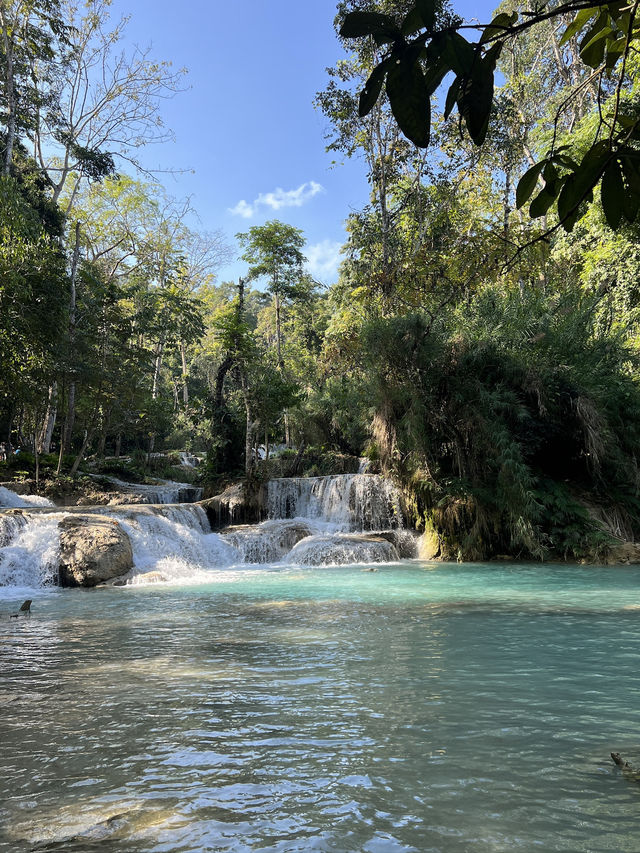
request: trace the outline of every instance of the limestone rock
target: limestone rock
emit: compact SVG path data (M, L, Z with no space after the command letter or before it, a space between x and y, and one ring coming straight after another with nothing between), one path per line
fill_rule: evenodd
M602 562L606 565L635 564L640 564L640 544L627 541L621 541L620 543L610 547L605 558ZM596 558L592 562L599 562Z
M401 559L411 559L418 556L418 550L420 539L415 531L409 529L399 528L391 530L376 531L372 535L384 539L390 543L396 548L398 555Z
M441 543L437 533L434 529L430 527L423 534L419 539L418 548L418 555L421 560L430 561L438 559L441 555Z
M126 533L114 518L95 514L87 515L74 514L60 521L60 562L59 577L61 586L76 586L91 587L128 572L133 567L133 556L131 543Z
M212 530L231 525L256 522L260 520L261 510L261 496L258 494L252 497L248 496L242 483L237 483L226 488L222 493L198 502L206 510Z
M224 540L237 549L242 555L245 562L252 563L265 563L278 560L290 551L298 542L312 534L311 528L302 522L294 520L283 520L279 519L266 521L259 525L237 525L225 528L221 532Z

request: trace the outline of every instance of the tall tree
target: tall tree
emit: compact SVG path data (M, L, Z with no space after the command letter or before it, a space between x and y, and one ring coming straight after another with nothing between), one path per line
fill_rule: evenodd
M235 235L244 251L240 258L249 264L248 279L266 279L268 291L272 297L276 321L276 348L278 368L282 371L284 367L282 347L282 322L281 313L284 302L300 295L300 287L303 277L303 265L306 259L302 252L305 241L301 230L277 220L272 220L261 226L253 226L246 232Z

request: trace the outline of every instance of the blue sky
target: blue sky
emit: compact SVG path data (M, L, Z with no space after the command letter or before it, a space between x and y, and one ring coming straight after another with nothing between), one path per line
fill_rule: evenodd
M335 280L340 246L345 240L344 222L350 211L362 208L369 196L363 164L353 160L332 168L332 155L325 152L326 119L312 107L315 93L327 84L326 69L344 55L332 29L336 8L335 0L186 0L181 4L164 0L112 0L112 18L131 15L126 40L142 47L151 45L154 59L171 61L175 68L187 67L187 90L162 105L162 117L175 134L175 141L147 147L140 158L146 167L190 171L162 178L169 193L178 197L191 196L203 230L223 229L231 243L236 233L275 217L302 229L307 240L306 252L313 275L328 284ZM453 4L462 13L488 16L493 5L482 0L471 8L470 0ZM244 271L241 261L220 271L220 278L235 278Z

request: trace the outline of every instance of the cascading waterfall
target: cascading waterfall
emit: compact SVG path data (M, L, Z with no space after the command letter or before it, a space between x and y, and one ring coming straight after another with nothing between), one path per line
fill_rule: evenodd
M5 542L4 546L0 548L0 587L36 588L50 586L57 582L60 542L58 523L64 514L59 513L41 513L28 516L14 514L0 516L0 543Z
M206 571L212 568L223 568L242 561L240 554L218 534L211 532L206 514L202 507L194 505L148 507L138 511L118 512L114 510L110 513L115 516L131 541L134 558L134 568L129 577L131 583L169 581L177 581L202 577Z
M348 474L323 477L275 479L269 482L267 502L269 519L305 518L323 522L328 529L332 527L335 531L386 530L404 526L398 490L391 483L379 475L365 474Z
M268 483L267 503L270 518L261 524L230 527L218 533L211 532L206 512L199 504L99 506L52 511L28 505L26 496L21 508L0 513L0 586L38 587L56 582L60 547L59 521L70 513L106 515L118 522L132 544L133 568L119 583L126 584L202 582L241 566L274 564L303 566L390 562L412 554L413 532L404 530L399 495L394 486L376 474L349 474L326 477L278 479Z
M387 562L399 559L399 545L406 552L413 553L398 529L404 527L399 492L390 482L378 475L359 473L324 477L275 479L269 482L267 498L268 514L271 519L295 519L300 522L306 522L312 530L312 535L297 542L286 557L286 563L302 565L339 565L353 563ZM398 542L370 534L376 531L393 531L397 531Z
M313 535L314 529L309 524L296 520L269 520L258 525L245 525L232 528L230 532L223 532L222 537L225 541L235 548L240 555L243 562L261 564L278 561L287 554L302 540Z
M50 507L55 505L48 499L38 495L19 495L12 491L4 487L0 486L0 508L25 508L33 506L41 506Z
M157 504L171 504L195 502L202 497L202 488L186 483L164 480L159 480L154 485L129 483L114 477L101 475L89 475L110 482L118 492L131 497L130 503Z
M399 556L396 547L390 542L372 537L360 537L344 534L319 534L307 538L296 544L289 554L286 562L290 564L314 566L325 565L341 565L359 563L397 561Z

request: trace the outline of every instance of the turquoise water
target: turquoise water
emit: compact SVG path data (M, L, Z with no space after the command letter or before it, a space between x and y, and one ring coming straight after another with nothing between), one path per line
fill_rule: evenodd
M35 592L31 619L7 619L21 598L0 600L0 851L54 850L111 853L145 851L445 851L640 851L640 785L624 777L608 757L613 749L640 763L640 568L486 565L431 565L409 562L368 572L361 568L245 570L215 574L207 586L150 586L108 590Z

